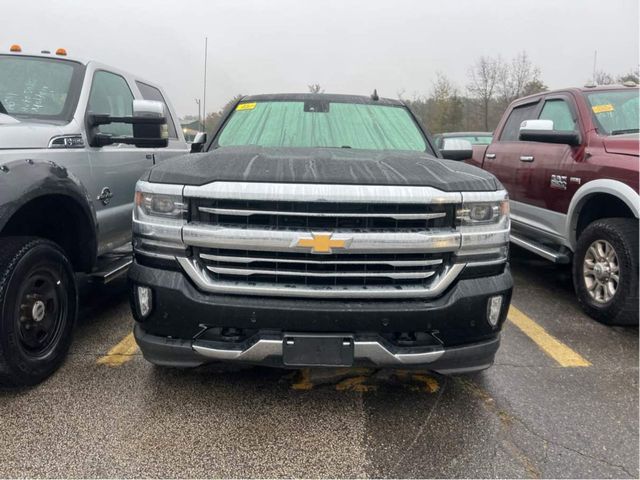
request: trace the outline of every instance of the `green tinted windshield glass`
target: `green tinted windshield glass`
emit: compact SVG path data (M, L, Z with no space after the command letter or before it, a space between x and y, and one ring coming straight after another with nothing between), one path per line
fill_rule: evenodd
M629 88L629 90L601 91L586 94L599 130L604 134L614 134L638 132L640 123L639 119L640 113L639 109L640 101L639 90L635 88Z
M0 56L0 102L8 114L14 116L47 119L61 119L66 116L64 112L70 108L71 98L70 91L74 74L78 69L79 65L72 62L31 57L11 56Z
M327 147L360 149L425 151L427 147L424 138L406 108L395 106L321 101L272 101L244 102L237 107L219 135L217 143L221 146L255 145L265 147Z

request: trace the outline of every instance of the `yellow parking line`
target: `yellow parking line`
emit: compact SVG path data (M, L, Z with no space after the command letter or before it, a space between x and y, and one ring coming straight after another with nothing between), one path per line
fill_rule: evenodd
M591 363L569 347L551 335L541 326L511 304L508 314L508 319L540 347L543 351L557 362L563 367L586 367L591 366Z
M119 366L127 362L132 359L134 354L137 352L138 348L134 338L133 333L130 333L109 351L107 355L100 357L97 361L98 364L112 366Z

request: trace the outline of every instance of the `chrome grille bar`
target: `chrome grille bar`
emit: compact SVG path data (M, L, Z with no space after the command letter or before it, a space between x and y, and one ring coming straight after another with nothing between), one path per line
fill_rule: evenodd
M307 286L291 284L284 285L273 282L255 282L220 280L213 280L207 269L200 266L198 260L185 257L175 257L185 272L201 290L209 293L247 295L287 297L334 298L347 298L354 299L358 298L379 299L418 298L432 298L441 295L466 266L462 263L447 266L433 278L429 285L419 284L411 285L367 286L339 286L329 285Z
M264 257L231 256L223 255L216 255L201 253L200 258L206 260L230 263L241 263L246 264L260 262L299 264L328 265L387 265L395 267L429 266L433 266L442 264L442 259L416 260L338 260L332 261L322 260L290 259L275 257L268 258Z
M435 271L407 272L395 272L391 271L381 272L316 272L269 269L232 268L226 267L208 266L205 268L214 273L224 275L249 276L254 275L286 276L295 277L345 278L377 278L381 277L395 279L425 279L434 275Z
M309 202L375 203L384 204L457 204L462 202L463 196L462 192L447 192L431 187L401 186L333 184L304 184L284 183L230 182L219 181L200 186L185 186L183 192L184 197L235 200L267 200Z
M233 249L308 253L310 248L297 246L300 239L311 235L308 231L261 229L229 228L192 222L183 227L183 242L190 246ZM452 230L440 230L434 231L424 230L404 232L377 232L340 230L328 233L333 240L341 240L345 242L344 254L361 253L427 253L456 251L460 248L461 234ZM326 234L321 231L311 233Z
M263 215L277 215L303 217L328 217L351 218L389 218L397 220L426 220L442 218L446 216L446 212L428 213L353 213L331 212L309 212L287 211L259 210L204 207L197 207L201 212L220 215L235 215L240 216Z

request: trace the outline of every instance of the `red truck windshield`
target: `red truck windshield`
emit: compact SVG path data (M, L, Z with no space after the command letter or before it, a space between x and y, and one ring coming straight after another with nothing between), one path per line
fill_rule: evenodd
M593 92L586 94L599 131L603 134L608 135L612 135L628 133L635 133L639 131L640 99L639 90L635 88L629 88L629 90L613 90Z

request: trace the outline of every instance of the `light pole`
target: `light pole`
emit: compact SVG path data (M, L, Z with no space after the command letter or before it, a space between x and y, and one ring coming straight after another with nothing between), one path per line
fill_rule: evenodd
M198 107L198 122L201 128L201 131L204 131L204 122L202 121L201 112L201 100L197 98L196 97L195 101Z
M203 99L202 103L203 107L203 131L206 131L206 116L207 118L206 110L206 100L207 78L207 57L208 37L205 37L204 65L204 84Z

